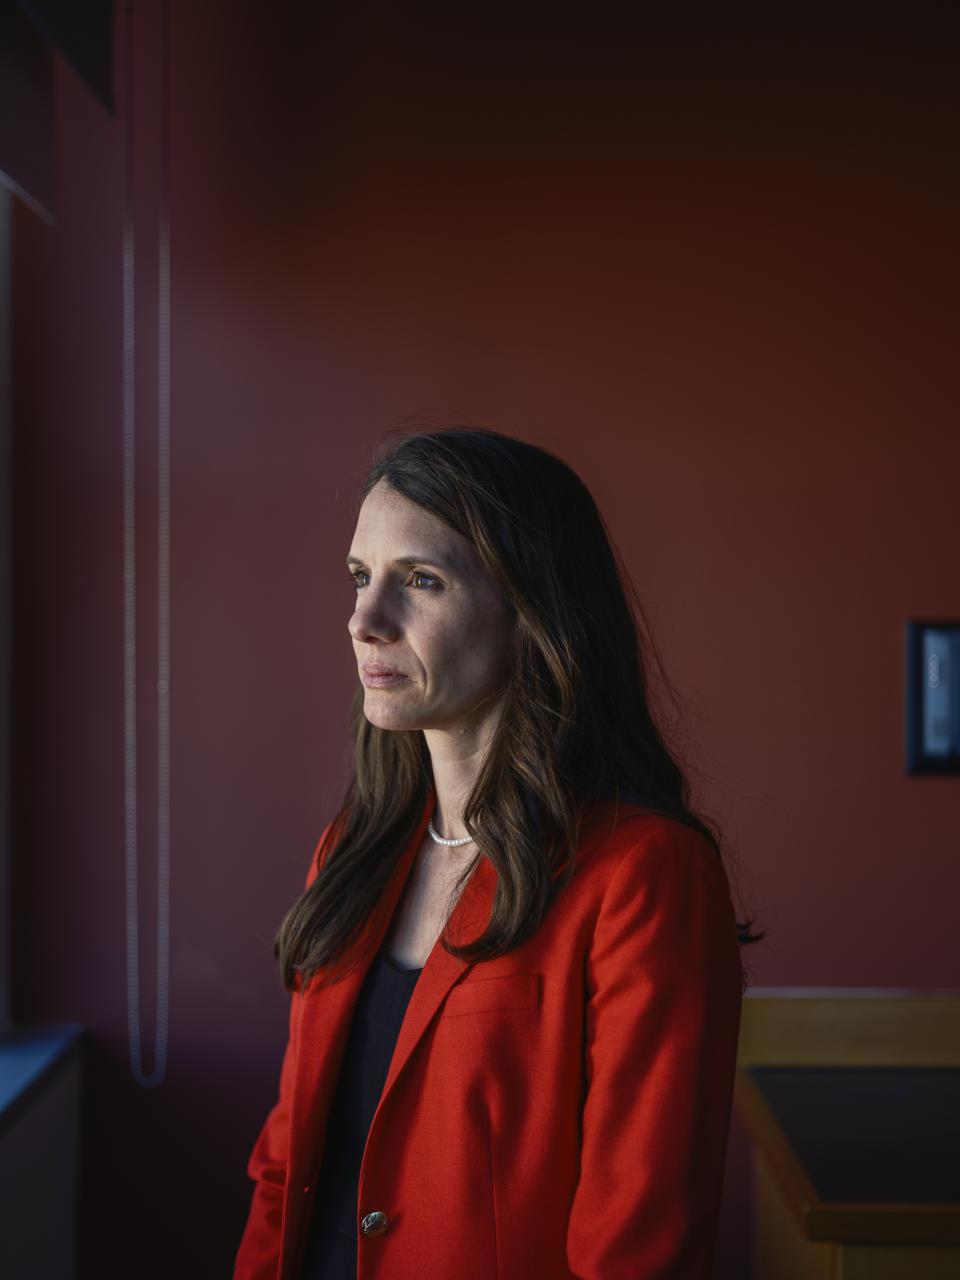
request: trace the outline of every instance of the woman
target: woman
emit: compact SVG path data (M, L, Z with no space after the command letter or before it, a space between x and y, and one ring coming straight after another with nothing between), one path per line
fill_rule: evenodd
M311 865L306 891L280 926L276 950L293 1005L279 1096L250 1158L256 1192L236 1265L236 1280L360 1276L364 1280L640 1280L709 1275L728 1127L742 985L737 929L715 841L687 805L685 780L650 717L638 628L602 520L586 488L565 464L533 446L485 431L453 430L407 436L376 462L366 482L348 565L358 593L349 626L358 666L355 778Z

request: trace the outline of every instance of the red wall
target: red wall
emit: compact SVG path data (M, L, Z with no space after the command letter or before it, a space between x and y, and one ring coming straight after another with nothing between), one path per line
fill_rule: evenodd
M156 1091L140 1091L127 1076L123 912L121 352L122 131L66 68L58 72L58 225L51 229L21 208L16 221L15 1012L21 1021L78 1020L90 1028L82 1232L89 1275L225 1274L247 1206L243 1161L274 1090L286 1014L269 946L344 781L344 716L354 677L345 628L350 598L343 566L357 485L379 434L403 420L490 425L556 450L595 492L646 604L669 672L687 702L682 734L705 807L722 822L744 905L769 934L749 957L754 985L960 986L956 925L959 780L903 775L903 632L908 617L960 616L957 564L956 53L941 31L759 26L563 26L456 17L267 15L264 6L171 5L173 330L172 697L172 1000L169 1077ZM150 956L155 816L152 665L156 396L154 272L160 117L159 4L136 4L141 814L145 953ZM743 1146L734 1144L719 1273L742 1274L746 1223Z

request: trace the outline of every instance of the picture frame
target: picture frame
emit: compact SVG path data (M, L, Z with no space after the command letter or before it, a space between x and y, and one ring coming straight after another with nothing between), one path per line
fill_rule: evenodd
M911 775L960 775L960 620L936 620L913 620L907 623L906 650L906 770Z

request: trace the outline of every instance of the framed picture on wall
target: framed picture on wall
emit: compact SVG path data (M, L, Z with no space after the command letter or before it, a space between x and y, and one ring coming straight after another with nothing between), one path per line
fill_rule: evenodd
M909 774L960 774L960 621L949 621L910 621L907 626L906 667L906 767Z

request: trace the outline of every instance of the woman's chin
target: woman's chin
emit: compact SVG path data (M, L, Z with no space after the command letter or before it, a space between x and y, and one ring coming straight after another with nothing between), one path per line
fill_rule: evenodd
M371 697L369 691L364 701L364 715L370 724L380 729L396 731L405 730L413 730L421 727L413 710L390 704L383 697Z

